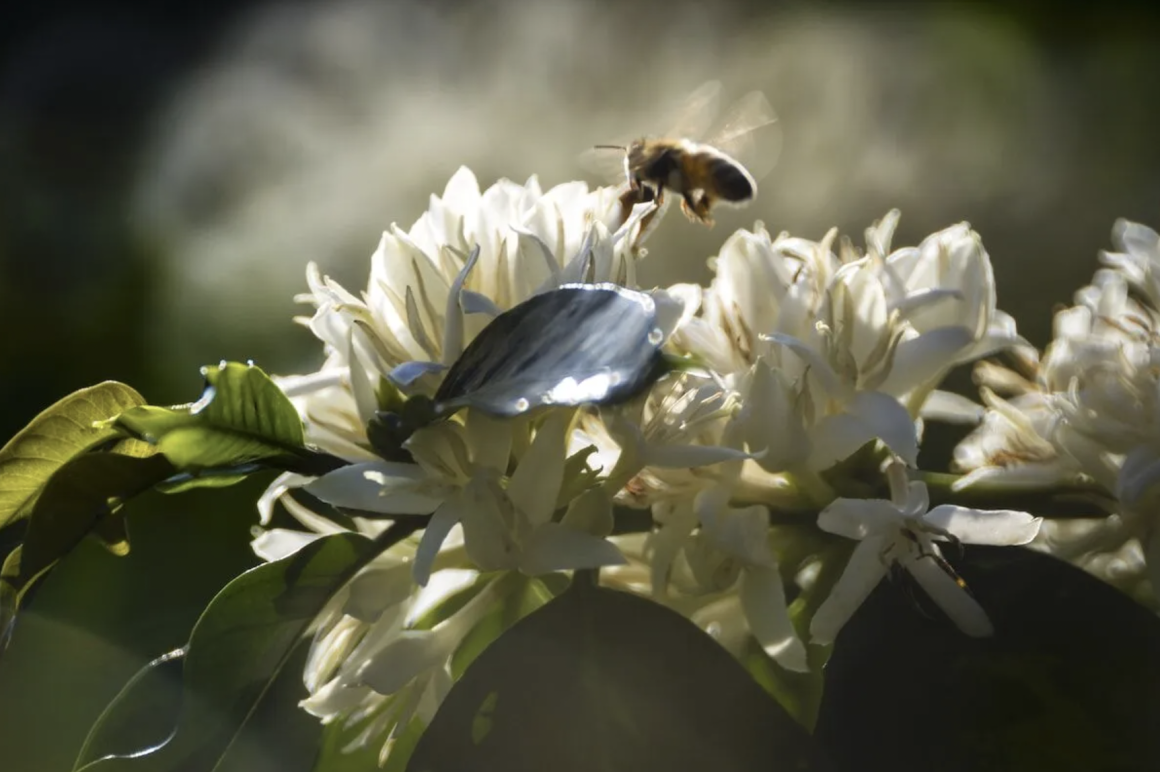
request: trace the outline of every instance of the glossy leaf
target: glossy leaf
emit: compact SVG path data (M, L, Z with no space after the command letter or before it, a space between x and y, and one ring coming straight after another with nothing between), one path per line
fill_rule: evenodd
M335 722L325 727L320 749L314 761L312 772L405 772L407 763L425 728L420 720L413 718L406 728L394 740L386 763L380 767L379 760L384 741L379 737L360 745L354 745L365 725L374 718L347 727L341 722Z
M123 501L143 492L173 473L173 468L163 456L156 455L144 458L103 452L80 455L64 464L53 474L32 506L24 539L18 553L10 555L0 579L0 649L6 644L24 595L33 584L45 575L87 535L93 534L113 552L122 555L128 553L128 539L123 520L117 511Z
M413 772L530 769L572 770L711 769L799 770L810 767L814 747L806 731L761 690L725 650L687 620L662 606L630 594L578 584L516 624L482 653L453 688L420 741L407 768Z
M826 689L815 737L826 746L842 769L941 770L1019 769L1064 772L1087 770L1160 770L1160 619L1113 588L1063 561L1020 548L967 546L961 559L949 558L995 625L995 637L977 640L960 633L950 621L915 603L896 583L882 582L841 630L826 670Z
M173 466L161 455L143 458L107 453L90 453L74 459L60 469L50 480L32 510L23 546L21 576L25 581L59 560L102 523L122 502L147 490L173 473ZM117 526L112 524L112 533L116 534Z
M191 635L184 666L183 708L172 738L157 747L140 749L136 754L120 753L95 760L82 758L80 768L91 771L196 770L246 769L257 764L254 754L262 754L262 743L246 741L254 720L274 684L280 677L301 677L287 666L320 610L346 581L378 551L375 543L356 534L344 533L320 538L285 559L254 568L235 579L220 592L200 618ZM91 747L111 747L115 742L99 733L86 743Z
M188 487L197 483L195 475L202 470L229 469L257 461L282 458L289 459L306 457L302 422L296 410L280 389L258 367L235 363L203 368L207 386L198 403L174 408L142 406L122 414L115 422L118 428L154 445L180 470L193 474L175 482ZM204 484L219 485L241 479L240 474L230 473L225 480L212 475Z
M649 386L669 369L661 350L663 337L653 299L646 294L603 283L599 285L568 285L535 296L491 320L448 371L434 399L439 410L447 413L468 406L498 416L515 416L538 406L612 403L630 398Z
M74 457L116 436L116 431L109 427L94 425L144 403L144 399L130 387L111 381L74 392L43 411L0 450L0 527L27 511L28 507L54 472Z
M108 756L127 755L146 749L159 747L170 739L179 716L181 701L181 678L185 649L179 649L156 658L136 673L101 714L90 730L76 761L77 767Z

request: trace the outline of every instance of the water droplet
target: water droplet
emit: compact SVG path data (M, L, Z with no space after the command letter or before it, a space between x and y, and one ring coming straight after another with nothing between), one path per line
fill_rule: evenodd
M527 411L530 406L529 401L525 398L520 398L514 403L514 407L516 411L521 413Z
M649 332L648 341L652 346L660 345L664 339L664 332L659 328L654 328Z
M710 636L717 639L721 634L722 630L721 623L714 621L707 624L704 631Z

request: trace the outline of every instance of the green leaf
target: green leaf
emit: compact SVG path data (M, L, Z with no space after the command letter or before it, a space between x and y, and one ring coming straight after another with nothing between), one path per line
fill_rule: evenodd
M385 740L382 736L375 736L360 745L352 745L367 723L374 720L373 718L346 727L342 722L333 722L325 728L320 749L314 761L312 772L404 772L407 763L424 730L424 724L417 718L412 718L405 729L394 739L385 765L380 768L379 759Z
M90 730L77 759L97 759L134 753L143 748L158 747L168 741L179 716L181 701L181 675L185 649L179 649L156 658L136 673L102 712Z
M506 578L510 577L511 583L500 598L464 637L451 658L450 667L452 678L458 680L482 652L514 624L551 600L555 594L544 579L525 576L517 573L511 573ZM558 586L557 593L564 588Z
M725 650L686 619L660 605L629 594L574 582L570 589L514 625L483 652L451 690L414 752L407 770L419 772L527 769L573 770L724 769L801 770L814 763L814 746L807 732L758 686Z
M7 644L12 625L24 597L30 587L43 577L87 535L93 534L114 554L123 555L128 553L128 539L122 514L117 511L123 501L143 492L173 473L173 468L163 456L156 455L144 458L99 452L79 456L62 465L49 479L36 499L27 518L28 524L22 545L8 557L0 574L0 650Z
M63 466L51 478L33 507L23 545L21 580L27 581L66 555L87 535L99 527L126 500L146 491L173 473L173 466L161 455L144 458L106 453L90 453L74 459ZM119 542L123 539L123 523L115 521L104 528L103 533Z
M261 460L299 455L304 449L303 426L298 413L283 392L257 366L234 363L202 368L208 385L200 401L192 405L175 408L143 406L125 412L116 419L116 426L134 436L156 445L177 468L184 470L197 470L231 467Z
M25 514L30 503L57 469L76 456L116 436L113 428L94 425L144 403L144 399L129 386L109 381L75 392L43 411L0 450L0 528L18 515Z
M334 594L381 549L380 545L354 533L343 533L320 538L285 559L254 568L232 581L216 596L194 627L185 659L183 709L173 737L159 746L102 758L81 757L74 768L97 772L159 770L204 770L249 769L260 765L254 754L262 753L262 742L247 741L254 720L275 682L283 675L299 677L286 667L318 614ZM111 747L115 742L100 732L88 739L87 747Z
M967 637L945 618L923 612L897 583L882 582L842 629L826 669L826 691L815 734L843 769L940 770L1051 770L1055 772L1160 770L1160 619L1116 590L1061 560L1021 548L966 546L962 557L947 556L995 625L995 636L984 640Z

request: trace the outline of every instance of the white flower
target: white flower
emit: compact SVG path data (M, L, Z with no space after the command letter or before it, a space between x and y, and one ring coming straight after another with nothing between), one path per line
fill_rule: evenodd
M374 459L364 429L377 409L381 385L393 375L392 384L408 393L434 394L442 372L493 317L536 294L568 282L585 281L634 285L642 218L652 205L638 205L624 222L617 190L608 187L589 191L584 183L567 183L543 192L534 176L523 186L502 179L482 193L472 172L462 167L450 180L442 197L432 197L429 208L407 232L394 225L384 233L374 253L368 289L358 297L310 266L306 274L311 293L300 298L317 306L308 326L326 346L328 357L318 374L278 379L305 419L309 442L352 461Z
M802 467L820 471L844 459L867 442L877 439L913 466L919 449L916 421L934 395L940 416L961 412L960 402L934 391L939 381L957 364L1020 342L1010 318L995 310L994 282L988 258L976 235L963 224L934 235L918 247L887 254L897 215L895 211L867 233L868 252L862 257L846 245L840 258L831 251L837 232L832 230L819 244L783 235L773 240L765 230L739 231L726 242L715 262L717 276L703 298L701 316L683 324L674 342L704 360L724 376L734 374L742 378L741 393L754 418L746 439L751 450L768 449L763 465L771 472Z
M1101 254L1106 267L1097 271L1090 285L1076 292L1075 305L1056 313L1053 340L1030 373L1034 380L990 368L990 378L1016 384L1019 393L1008 401L984 391L987 413L982 425L955 450L956 466L969 473L957 487L982 484L1048 486L1060 483L1094 481L1118 502L1118 516L1105 523L1049 523L1036 545L1073 561L1120 587L1128 587L1129 567L1141 565L1133 556L1138 551L1144 556L1154 592L1160 576L1160 520L1152 503L1160 477L1160 353L1160 236L1147 227L1119 220L1112 233L1119 251Z
M584 497L584 478L569 479L565 477L566 441L572 417L572 410L552 410L542 419L508 477L514 442L527 442L527 422L500 421L468 409L464 423L446 420L418 430L404 445L418 464L401 464L382 461L347 466L330 473L305 486L306 491L335 506L387 515L430 515L418 546L413 570L416 583L426 584L444 541L455 526L462 525L467 565L482 571L521 570L531 575L623 562L614 545L602 538L611 527L611 501ZM562 522L553 522L553 516L560 506L570 507ZM586 526L605 529L605 533L587 532Z
M737 447L722 445L723 431L737 411L737 395L722 380L686 373L671 377L655 385L646 398L622 407L603 411L602 416L584 415L574 441L590 444L597 449L597 463L608 472L605 486L621 503L640 508L650 506L654 501L675 496L690 496L718 482L724 461L748 458L752 455Z
M924 482L908 482L903 465L892 462L887 469L892 499L838 499L819 513L818 524L822 530L859 541L840 579L812 618L810 632L813 643L832 644L841 628L895 563L908 572L960 629L971 636L987 636L994 632L985 612L945 564L936 542L953 539L970 544L1019 545L1030 542L1038 531L1041 520L1019 511L985 511L944 504L929 510L929 495Z
M628 572L611 571L604 574L606 583L634 591L645 591L689 616L698 625L710 631L741 619L740 628L752 634L768 655L790 670L808 671L805 648L798 638L789 617L784 586L770 542L769 511L766 506L733 507L729 505L748 455L739 450L742 414L731 411L728 421L714 432L714 439L722 444L698 449L711 454L716 467L701 474L699 486L669 489L665 498L652 504L651 511L657 527L646 540L640 558L648 565L648 583L641 584ZM663 443L654 452L666 453Z
M380 764L387 760L394 740L414 718L428 725L452 684L449 660L464 638L505 591L505 580L500 576L478 587L475 571L444 571L425 591L414 593L408 564L390 555L380 556L332 601L320 622L308 658L303 681L311 695L300 703L304 709L324 722L341 721L348 726L366 722L359 734L350 742L350 749L381 742ZM456 593L475 590L469 601L429 629L418 629L414 626L425 610L441 604Z

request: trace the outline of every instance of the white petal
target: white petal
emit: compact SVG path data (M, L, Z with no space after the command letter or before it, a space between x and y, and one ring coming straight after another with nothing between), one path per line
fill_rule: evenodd
M512 442L512 422L499 420L475 409L468 409L464 424L464 430L468 447L472 462L479 467L493 470L502 474L506 474L510 458Z
M603 538L556 523L544 523L534 530L524 547L520 568L525 574L538 575L555 571L592 568L609 565L621 565L627 562L617 547Z
M861 540L874 533L878 533L898 527L902 520L902 514L893 502L880 499L859 499L841 498L832 502L819 513L817 523L822 530L851 539Z
M843 573L827 598L817 610L811 621L810 628L811 642L826 646L834 641L840 630L886 574L886 568L880 554L886 542L881 537L872 536L862 541L855 549Z
M353 327L348 342L348 357L350 364L349 372L351 392L357 408L359 421L364 427L374 417L378 407L377 397L375 392L379 375L374 370L374 381L364 365L358 342L362 341L364 350L374 346L367 341L367 332L360 327Z
M264 561L271 562L278 560L293 554L308 544L324 535L320 533L311 533L287 529L275 528L261 531L251 542L251 547L255 554Z
M941 421L948 423L973 425L977 424L982 420L985 413L985 407L963 396L950 392L939 390L933 390L927 397L920 410L920 416L925 419Z
M662 340L667 340L672 333L678 328L679 324L685 317L685 307L681 297L668 294L665 290L659 290L650 291L649 296L654 302L656 323L662 334Z
M328 719L343 715L356 708L371 694L371 690L364 686L350 687L336 679L328 683L305 699L299 702L299 706L306 712L313 716L324 719Z
M641 457L644 465L665 468L685 469L709 465L731 460L758 458L764 454L753 454L733 448L718 446L688 445L651 445L645 445Z
M974 637L988 637L994 633L994 629L984 610L962 586L933 560L929 558L917 558L906 561L905 567L914 577L922 588L962 631Z
M782 375L771 368L762 357L753 367L748 397L745 403L745 439L751 451L766 449L766 454L759 464L768 471L775 472L784 470L805 460L810 454L811 440L805 429L801 415L797 411L791 388Z
M603 537L610 535L614 524L611 499L603 488L593 488L580 495L571 502L561 522L565 527Z
M304 486L303 490L323 501L335 506L387 514L430 514L442 500L419 490L430 478L418 465L388 462L370 462L345 466L331 472Z
M1027 544L1038 534L1042 519L1021 511L999 510L978 510L947 504L934 508L923 517L923 521L949 532L965 543L1002 546L1011 546Z
M840 379L829 363L821 354L799 339L782 333L775 333L762 337L772 342L781 344L789 348L802 359L830 397L837 397L842 387Z
M886 394L878 392L858 392L847 406L847 411L857 416L869 427L873 434L910 466L915 466L917 462L918 444L914 422L904 407L894 398Z
M442 345L442 363L449 366L459 358L464 346L464 323L460 303L460 295L468 277L475 266L480 255L480 247L477 243L472 250L463 267L452 283L447 297Z
M768 655L785 668L797 672L809 672L805 647L797 636L790 618L780 574L776 567L758 566L743 570L739 593L740 601L752 633Z
M1022 464L1008 467L981 467L958 479L950 487L953 492L958 492L972 486L990 486L1012 490L1032 490L1045 488L1057 484L1073 480L1077 473L1060 462Z
M973 341L973 334L968 328L955 326L938 328L911 339L902 341L896 351L890 373L879 389L884 392L899 396L928 383L955 365L959 360L958 355Z
M711 536L717 547L737 558L747 565L756 566L773 566L776 562L769 544L769 510L763 505L754 505L741 509L722 507L714 526L705 526L704 531Z
M349 595L342 612L364 622L373 622L388 608L403 603L409 596L413 588L409 566L401 562L393 565L371 565L359 573L348 585Z
M301 487L315 478L293 473L282 473L269 485L258 500L257 507L260 516L259 523L264 526L271 522L275 505L282 495L293 489Z
M534 525L548 521L554 513L563 477L566 447L566 434L573 414L572 410L554 410L549 414L537 431L530 448L522 457L508 484L507 494L517 509Z
M446 658L446 653L438 643L437 635L431 631L408 630L401 633L395 640L388 644L358 671L358 679L379 694L386 695L394 694L426 670L441 665Z
M502 313L502 309L490 298L480 293L468 290L462 290L460 297L460 304L463 310L464 314L483 314L489 317L494 318Z
M1160 460L1150 448L1140 447L1129 452L1123 461L1116 483L1116 497L1128 507L1134 507L1153 486L1160 482Z
M448 534L455 525L461 521L462 509L458 497L453 497L439 506L429 520L415 553L413 568L414 581L421 586L425 586L429 580L434 560Z
M473 563L483 572L513 568L518 555L513 533L515 517L511 503L495 481L477 478L470 481L462 492L462 508L461 523L463 528L465 551Z
M880 392L858 392L847 406L847 413L827 417L817 424L812 434L815 445L810 461L811 468L821 470L845 459L869 441L879 439L910 466L916 465L918 447L917 434L913 419L895 398Z
M687 543L693 530L697 524L697 518L693 508L687 500L669 502L659 502L652 507L653 519L661 526L649 536L649 542L651 550L650 573L650 582L654 596L664 597L667 592L672 566L677 556Z

